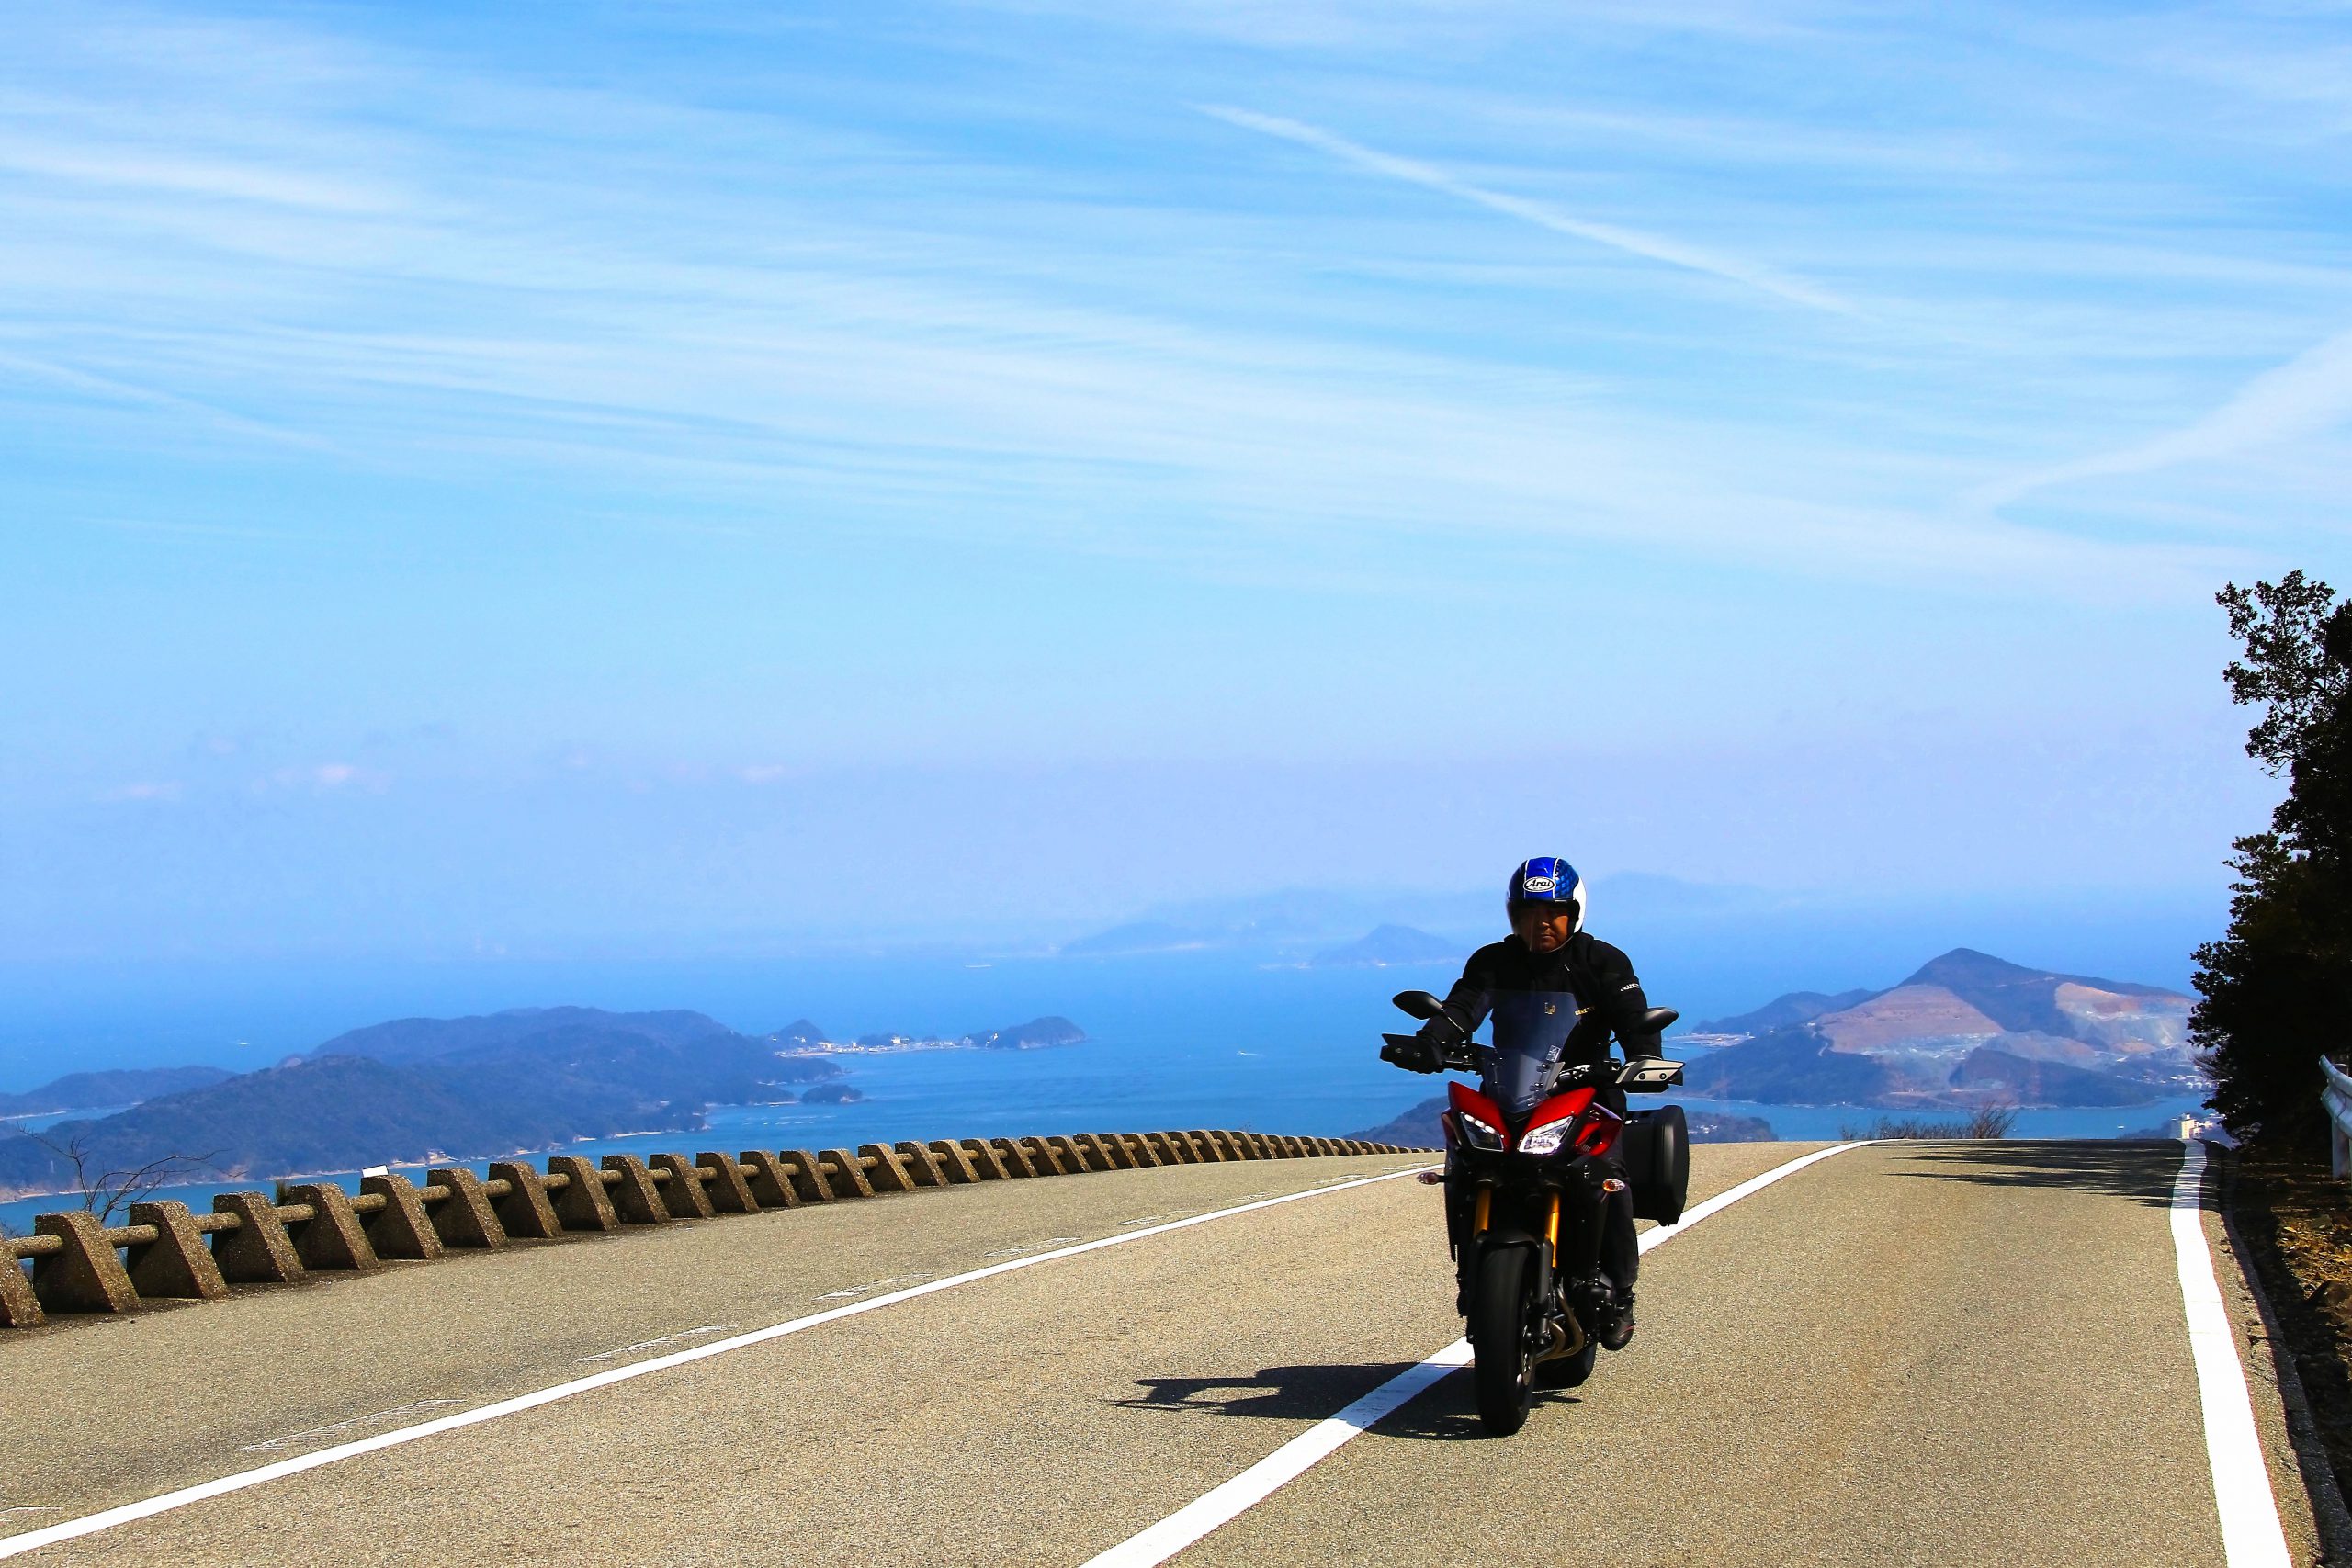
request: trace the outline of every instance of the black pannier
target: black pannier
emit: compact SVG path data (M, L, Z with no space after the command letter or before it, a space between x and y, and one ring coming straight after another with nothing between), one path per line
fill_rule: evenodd
M1682 1107L1670 1104L1653 1109L1631 1111L1621 1139L1622 1156L1631 1184L1634 1217L1669 1224L1679 1222L1687 1200L1690 1163L1688 1129Z

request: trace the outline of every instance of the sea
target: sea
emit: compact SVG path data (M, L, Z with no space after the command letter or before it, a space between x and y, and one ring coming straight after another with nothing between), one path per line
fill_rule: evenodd
M75 1068L202 1061L251 1069L318 1043L346 1028L401 1015L447 1015L526 1003L577 1002L616 1009L692 1006L747 1032L766 1033L805 1015L839 1038L884 1030L952 1035L1058 1013L1090 1034L1085 1044L1031 1050L931 1050L840 1056L859 1102L714 1107L705 1130L646 1133L541 1151L583 1155L849 1146L874 1141L1209 1127L1338 1136L1380 1124L1441 1090L1442 1079L1406 1074L1377 1060L1381 1032L1413 1027L1388 1001L1398 989L1442 989L1451 975L1437 965L1343 970L1270 964L1215 953L1086 961L1060 958L981 963L854 959L673 968L621 965L572 969L492 987L483 971L398 993L379 976L355 976L345 994L211 993L182 996L140 1026L110 1021L79 1050L58 1049L76 1027L62 1015L0 1039L0 1087L20 1089ZM2020 1111L2010 1135L2030 1138L2113 1138L2199 1109L2196 1097L2175 1097L2134 1107ZM1722 1101L1673 1095L1685 1107L1763 1118L1783 1140L1834 1139L1874 1123L1877 1111ZM0 1203L0 1224L22 1232L62 1201L51 1196ZM214 1193L263 1184L246 1181L177 1185L160 1193L207 1209ZM357 1190L357 1171L314 1173Z

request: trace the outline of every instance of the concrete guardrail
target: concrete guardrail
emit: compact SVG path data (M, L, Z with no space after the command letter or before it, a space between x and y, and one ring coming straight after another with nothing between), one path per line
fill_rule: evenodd
M621 1227L857 1200L953 1185L1182 1164L1416 1151L1365 1141L1200 1130L869 1144L848 1148L676 1155L548 1157L544 1172L520 1161L492 1162L486 1180L466 1167L432 1168L423 1187L395 1174L366 1175L356 1196L334 1182L277 1182L275 1200L257 1191L221 1193L206 1214L175 1201L133 1203L126 1225L110 1227L79 1209L35 1216L35 1235L0 1240L0 1327L29 1327L52 1313L126 1314L151 1298L221 1299L232 1285L297 1282L311 1273L376 1269L387 1259L435 1260L454 1248L500 1248L514 1241L613 1232Z
M2320 1064L2324 1077L2321 1100L2331 1122L2331 1166L2333 1173L2339 1178L2352 1176L2352 1077L2324 1056Z

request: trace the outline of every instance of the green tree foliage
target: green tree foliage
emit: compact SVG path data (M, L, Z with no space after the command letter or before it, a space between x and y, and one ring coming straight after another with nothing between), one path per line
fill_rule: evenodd
M2231 585L2217 597L2246 654L2224 671L2233 699L2264 710L2248 737L2247 753L2290 785L2268 831L2236 840L2231 924L2223 938L2199 948L2192 1036L2217 1086L2209 1102L2236 1136L2289 1152L2316 1153L2324 1145L2317 1058L2324 1050L2339 1054L2352 1027L2352 604L2337 605L2333 589L2297 571L2248 590Z

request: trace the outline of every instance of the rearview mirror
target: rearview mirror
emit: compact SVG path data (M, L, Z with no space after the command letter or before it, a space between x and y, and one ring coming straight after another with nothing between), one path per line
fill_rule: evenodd
M1669 1008L1653 1008L1648 1010L1636 1032L1640 1033L1661 1032L1679 1020L1679 1010Z
M1434 996L1427 991L1403 991L1393 998L1393 1005L1410 1016L1425 1021L1432 1020L1442 1015L1444 1005Z

